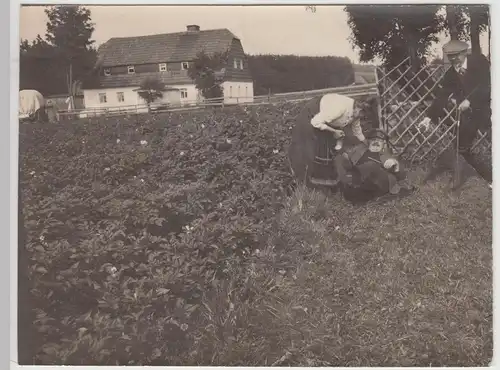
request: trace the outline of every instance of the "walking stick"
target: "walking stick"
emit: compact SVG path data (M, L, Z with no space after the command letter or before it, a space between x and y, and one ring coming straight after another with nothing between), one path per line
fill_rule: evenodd
M456 125L457 129L456 138L456 159L454 175L454 188L459 182L460 173L459 166L460 162L459 153L459 145L460 125L461 112L457 105L456 107L457 111L456 118Z

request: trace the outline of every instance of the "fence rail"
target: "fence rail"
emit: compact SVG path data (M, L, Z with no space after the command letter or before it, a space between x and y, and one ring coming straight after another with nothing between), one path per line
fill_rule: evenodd
M328 93L338 93L352 97L372 95L370 96L377 96L377 84L372 84L354 85L314 90L295 92L282 93L249 97L227 97L198 100L183 101L179 103L167 104L164 105L156 103L151 104L151 111L178 111L200 109L208 107L239 105L251 105L274 104L284 102L294 102L306 100ZM148 112L148 106L144 104L130 105L96 108L89 108L71 111L63 110L58 111L59 117L63 119L74 118L83 118L99 116L114 116L132 114L136 114Z

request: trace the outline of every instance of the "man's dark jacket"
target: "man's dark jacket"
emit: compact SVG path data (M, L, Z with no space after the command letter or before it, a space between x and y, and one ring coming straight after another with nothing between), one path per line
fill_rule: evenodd
M472 121L479 126L491 125L490 116L491 118L491 90L490 63L484 55L480 54L472 54L467 56L467 68L465 73L461 75L452 67L448 69L441 82L442 88L438 93L428 112L428 116L437 124L439 119L445 116L443 109L448 105L450 95L460 104L464 99L468 99L470 103L470 110Z

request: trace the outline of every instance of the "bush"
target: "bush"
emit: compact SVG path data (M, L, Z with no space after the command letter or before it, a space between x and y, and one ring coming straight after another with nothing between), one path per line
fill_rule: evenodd
M165 363L179 364L190 357L184 351L203 330L199 315L202 300L210 292L215 281L223 281L236 266L244 266L247 258L257 249L265 249L273 221L293 183L286 157L290 129L284 122L298 107L285 104L278 107L230 108L223 111L171 113L141 116L139 120L128 117L102 118L98 124L85 120L66 126L38 125L21 126L21 186L27 252L30 256L29 275L33 282L31 293L37 316L35 327L45 342L36 355L36 364L136 364L152 364L160 353Z

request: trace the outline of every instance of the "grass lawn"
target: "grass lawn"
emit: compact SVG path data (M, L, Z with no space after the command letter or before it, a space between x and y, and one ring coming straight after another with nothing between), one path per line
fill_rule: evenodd
M294 195L281 215L281 223L295 245L280 258L290 260L290 272L281 282L276 294L281 303L274 306L276 316L272 320L276 328L280 328L280 347L285 357L285 363L294 365L372 366L486 366L492 355L491 194L480 179L475 178L470 180L459 196L450 194L441 181L420 188L418 193L400 202L354 208L337 197L326 200L320 195L306 191ZM286 325L293 329L287 335ZM273 325L261 323L270 329Z
M20 129L20 190L24 245L20 243L20 293L24 363L70 365L166 365L403 366L487 366L492 356L492 211L491 192L483 181L473 176L459 193L449 192L444 175L401 201L353 207L336 195L327 196L316 191L294 187L285 156L291 129L282 123L301 108L296 103L208 112L182 112L152 116L111 118L58 126L23 125ZM423 173L418 169L411 174L418 185Z

